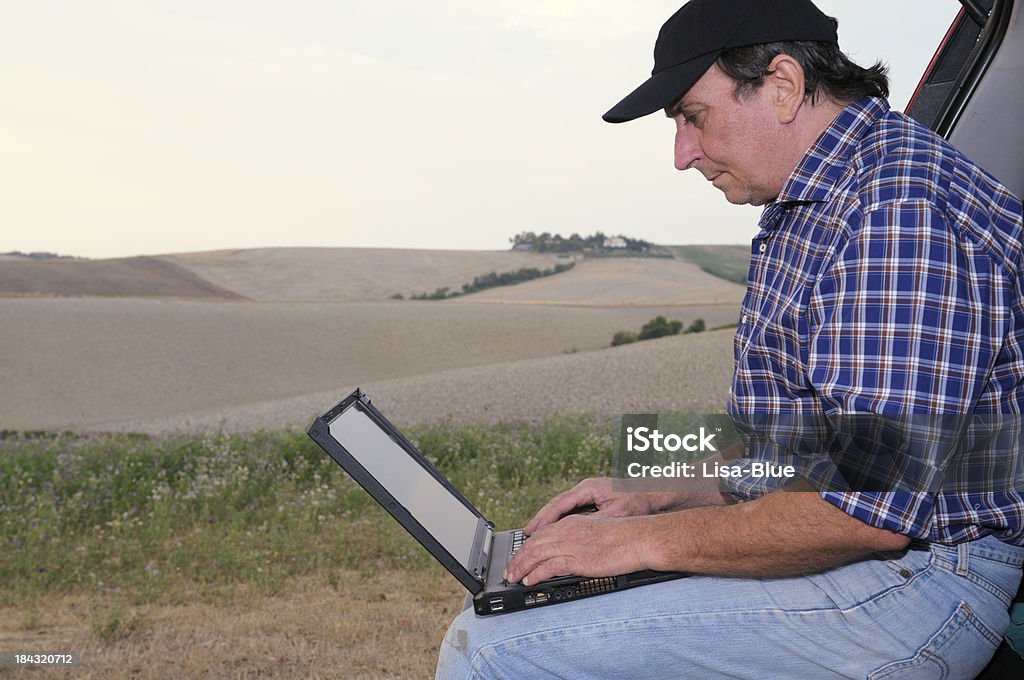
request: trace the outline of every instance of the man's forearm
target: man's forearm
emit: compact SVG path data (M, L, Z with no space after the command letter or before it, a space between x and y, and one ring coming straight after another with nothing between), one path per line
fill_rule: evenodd
M594 515L571 515L553 523L540 526L511 560L502 577L529 585L560 575L608 576L648 569L729 576L772 577L815 572L859 559L873 552L902 549L910 541L904 536L868 526L827 503L815 492L778 491L751 502L728 505L717 505L657 514L620 516Z
M667 493L661 494L651 493L652 497L651 503L652 513L665 513L711 506L721 506L731 504L730 499L718 491Z
M776 492L754 501L732 505L703 507L636 519L637 549L643 562L653 569L729 576L770 577L814 572L850 562L874 552L901 549L910 541L907 537L864 524L826 502L816 492Z

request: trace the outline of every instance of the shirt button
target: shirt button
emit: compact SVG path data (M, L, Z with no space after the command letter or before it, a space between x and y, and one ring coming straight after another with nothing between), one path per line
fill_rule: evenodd
M763 253L766 252L767 248L767 244L763 242L759 244L759 252Z
M744 314L741 319L741 324L746 324L748 319L748 315Z

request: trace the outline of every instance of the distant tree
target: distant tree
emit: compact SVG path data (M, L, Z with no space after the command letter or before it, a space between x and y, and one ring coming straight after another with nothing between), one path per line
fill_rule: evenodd
M560 253L579 252L589 248L599 251L603 249L606 238L605 234L600 230L589 236L582 236L578 233L573 233L566 239L559 234L546 231L539 234L531 231L523 231L509 239L514 249L530 250L536 252L556 252ZM646 241L623 236L627 249L632 251L645 252L653 245Z
M564 272L573 268L574 262L557 264L552 268L543 270L525 267L513 272L505 272L500 274L493 272L475 277L473 281L462 285L460 291L450 291L448 287L439 288L430 294L423 293L411 295L412 299L419 300L430 300L445 299L478 291L498 286L514 285L525 281L548 276Z
M679 334L682 327L682 322L677 320L669 321L663 316L658 316L644 325L637 337L638 340L644 340Z
M612 347L633 342L680 334L682 327L682 322L678 320L669 321L663 316L658 316L643 325L639 333L634 333L627 331L619 331L613 336ZM684 333L695 333L704 331L704 319L696 319L687 329Z
M637 341L637 334L629 331L619 331L614 334L611 344L612 348L620 345L633 343Z
M627 250L643 252L648 251L653 244L641 239L634 239L627 237L623 237L626 243Z
M411 295L411 299L416 300L435 300L444 299L460 294L458 293L449 293L449 287L439 287L431 294L423 293L415 294Z
M702 318L698 318L691 323L686 329L684 333L688 334L693 333L702 333L705 329L705 323Z

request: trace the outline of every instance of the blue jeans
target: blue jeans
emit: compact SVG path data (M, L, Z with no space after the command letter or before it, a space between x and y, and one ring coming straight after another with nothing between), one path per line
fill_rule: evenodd
M812 576L772 579L737 579L695 576L538 609L479 618L470 608L455 619L442 642L436 679L645 678L927 678L971 678L986 666L1009 623L1008 606L1020 582L1024 550L989 537L955 547L934 546L883 555Z

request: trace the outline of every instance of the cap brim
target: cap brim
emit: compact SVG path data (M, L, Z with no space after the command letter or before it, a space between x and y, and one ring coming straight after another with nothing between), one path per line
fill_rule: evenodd
M713 52L675 66L653 75L602 116L603 120L610 123L618 123L630 121L650 114L662 109L675 102L687 92L718 58L720 52Z

